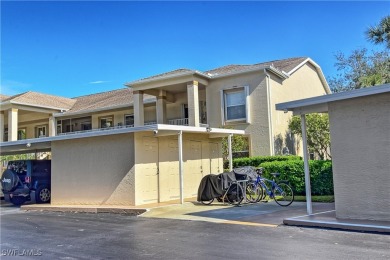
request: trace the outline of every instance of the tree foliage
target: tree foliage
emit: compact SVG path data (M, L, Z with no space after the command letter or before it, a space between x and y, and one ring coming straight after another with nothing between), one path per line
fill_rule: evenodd
M233 153L236 152L248 151L249 149L249 144L248 139L246 136L238 135L233 135L232 140L232 151ZM229 154L228 147L228 139L226 136L222 141L223 157L224 159L228 159L228 152Z
M371 26L367 29L366 34L367 39L375 44L386 44L386 48L390 50L390 15L386 16L387 17L382 18L378 25Z
M306 121L307 143L309 152L317 154L320 158L322 160L326 158L331 158L329 151L330 151L330 140L329 121L328 114L322 114L314 113L306 115ZM292 133L300 135L302 138L301 120L299 116L293 116L289 122L289 128Z
M388 50L380 51L372 51L370 54L366 48L355 49L349 57L340 52L335 55L336 61L335 66L339 72L337 76L329 79L329 85L333 92L338 92L368 87L388 83L390 83L390 54Z
M390 16L386 16L380 21L379 25L370 26L366 32L367 40L376 44L386 44L386 48L382 51L374 51L368 52L367 48L354 49L349 56L339 52L335 54L336 61L335 66L339 74L335 77L328 79L329 85L333 92L339 92L362 88L389 83L390 83Z

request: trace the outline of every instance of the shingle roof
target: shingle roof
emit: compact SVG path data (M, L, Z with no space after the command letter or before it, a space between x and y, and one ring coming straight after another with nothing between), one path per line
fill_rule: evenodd
M8 101L19 103L28 104L34 106L48 107L68 110L62 114L77 113L81 113L93 110L98 110L111 109L133 105L133 89L125 87L125 88L99 93L77 97L71 99L34 92L27 92L9 97L2 95L0 96L0 100L2 103ZM184 73L189 72L205 74L212 78L214 76L219 76L237 72L242 72L247 70L264 68L272 65L277 69L288 73L308 58L304 57L298 57L286 59L270 61L266 62L249 65L229 65L202 72L184 68L174 70L138 80L134 82L140 82L145 80L163 78L161 77L173 76ZM155 96L144 95L144 101L149 100L154 100Z
M9 98L10 96L5 95L1 94L0 95L0 101L2 101Z
M129 88L123 88L121 89L115 90L99 93L83 96L78 97L74 98L75 103L71 109L63 114L71 113L101 109L108 109L117 107L128 106L130 107L133 103L133 90ZM152 99L155 97L148 95L144 95L144 100Z
M277 60L260 63L248 65L229 65L221 67L216 68L211 70L205 71L205 74L212 75L220 75L233 73L248 70L255 69L263 67L272 66L280 70L288 73L289 72L305 60L308 58L306 57L298 57L296 58L290 58L281 60Z
M136 82L158 78L166 77L170 75L174 75L192 71L195 72L195 70L193 70L185 68L181 68L179 69L178 69L166 72L159 74L144 78L135 81L132 83Z
M12 96L5 99L1 100L1 102L5 102L9 101L11 103L26 104L26 105L42 107L48 108L59 109L70 109L73 105L75 102L75 100L67 98L51 95L36 92L32 92L31 91L27 92Z
M242 65L234 64L220 67L210 70L203 72L184 68L171 71L140 79L126 84L127 85L131 85L136 83L145 81L153 79L157 79L165 77L172 75L173 76L177 74L181 74L187 72L200 73L208 76L209 77L220 76L229 74L233 73L237 73L249 70L265 68L265 67L272 66L281 71L288 73L308 58L306 57L297 57L291 58L271 61L254 64L246 65Z

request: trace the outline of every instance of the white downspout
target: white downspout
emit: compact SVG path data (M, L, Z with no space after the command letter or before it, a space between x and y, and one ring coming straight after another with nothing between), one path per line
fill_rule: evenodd
M183 179L183 144L182 135L182 131L179 131L178 136L179 161L179 170L180 188L180 203L183 204L184 202Z
M228 139L228 152L229 168L230 173L233 169L232 151L232 134L229 134Z
M273 130L272 114L271 99L270 81L269 80L270 76L266 71L266 69L264 69L264 73L266 77L266 84L267 96L268 114L269 135L270 147L270 155L274 155L274 149Z
M308 159L309 158L308 153L307 140L306 123L306 119L305 114L301 114L301 127L303 143L303 151L304 163L305 183L306 198L307 204L307 214L310 215L312 214L312 210L311 191L310 175Z

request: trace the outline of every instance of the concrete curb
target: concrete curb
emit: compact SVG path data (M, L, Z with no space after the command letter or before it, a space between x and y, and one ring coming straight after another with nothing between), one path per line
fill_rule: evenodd
M138 208L112 208L106 207L102 208L96 207L75 207L53 206L39 206L33 205L35 206L27 205L22 205L20 209L22 210L29 211L37 211L58 212L91 213L110 213L119 214L132 215L137 216L146 212L147 210L148 209Z

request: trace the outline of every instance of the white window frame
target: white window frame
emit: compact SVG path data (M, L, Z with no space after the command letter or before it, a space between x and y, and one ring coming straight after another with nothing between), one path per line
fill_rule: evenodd
M222 125L226 125L228 123L239 123L241 122L250 123L250 105L249 100L250 102L249 95L249 86L234 86L234 87L222 89L221 92L221 111ZM244 93L245 97L245 118L235 119L229 120L228 121L227 116L226 96L229 92L240 91L241 88Z
M38 125L40 126L36 126L37 139L38 138L47 137L47 129L46 125ZM39 129L41 128L44 129L44 135L40 135Z

